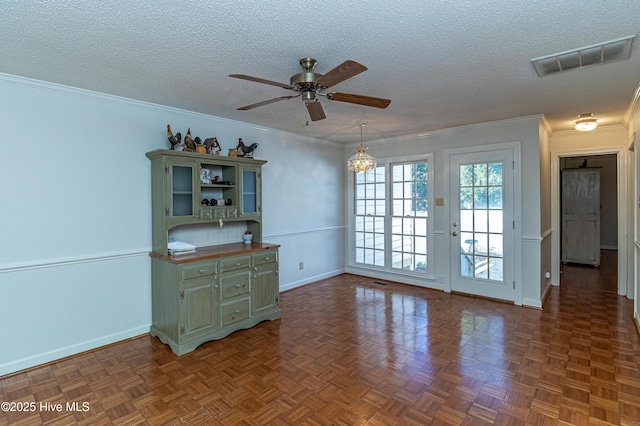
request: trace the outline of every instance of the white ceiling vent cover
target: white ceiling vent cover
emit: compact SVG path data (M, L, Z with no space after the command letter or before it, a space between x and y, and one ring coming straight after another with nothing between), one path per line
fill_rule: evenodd
M601 64L629 59L633 40L635 35L624 37L580 48L532 59L531 61L539 77L560 72L578 69Z

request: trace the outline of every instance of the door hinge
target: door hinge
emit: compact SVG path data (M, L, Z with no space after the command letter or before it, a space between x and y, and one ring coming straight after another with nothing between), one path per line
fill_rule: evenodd
M185 327L184 325L180 327L180 334L183 335L185 334Z
M169 174L169 166L165 166L165 174Z
M180 291L180 300L184 300L184 290L182 291Z
M515 279L513 282L513 288L515 291Z
M515 229L515 221L512 221L512 229Z
M165 216L169 216L169 208L166 208L165 211Z

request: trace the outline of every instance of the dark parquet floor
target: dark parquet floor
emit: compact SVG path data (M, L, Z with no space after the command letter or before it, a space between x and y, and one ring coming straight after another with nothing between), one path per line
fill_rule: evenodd
M206 343L191 353L178 357L156 339L146 335L0 379L0 402L23 403L36 409L32 412L0 412L0 425L86 425L115 424L138 425L611 425L640 425L640 338L632 320L633 302L616 294L615 252L604 252L601 268L564 265L561 286L552 289L542 311L486 300L395 284L379 285L370 279L346 274L282 293L281 298L282 318L235 333L223 340Z

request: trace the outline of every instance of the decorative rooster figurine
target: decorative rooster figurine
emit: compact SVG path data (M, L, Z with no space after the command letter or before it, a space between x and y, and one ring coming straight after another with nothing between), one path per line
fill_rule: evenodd
M175 147L180 144L181 140L181 133L178 133L174 136L171 129L170 125L167 125L167 137L169 142L171 146L170 149L175 151Z
M239 138L238 144L236 149L238 157L253 158L254 151L259 147L258 143L254 143L248 146L246 146L243 142L242 138Z
M190 128L188 128L187 135L186 133L184 142L185 146L185 151L195 152L196 150L196 144L193 139L191 135Z

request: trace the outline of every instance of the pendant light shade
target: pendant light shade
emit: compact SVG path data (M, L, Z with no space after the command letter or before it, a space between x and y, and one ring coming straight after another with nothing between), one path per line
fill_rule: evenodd
M593 118L593 114L589 113L584 114L580 114L576 123L575 128L577 131L586 132L594 130L597 126L597 119Z
M372 169L376 167L376 162L375 158L366 153L367 148L363 146L362 135L362 130L365 124L361 123L357 125L360 126L360 145L357 149L357 153L348 159L347 164L348 170L358 172L363 172Z

